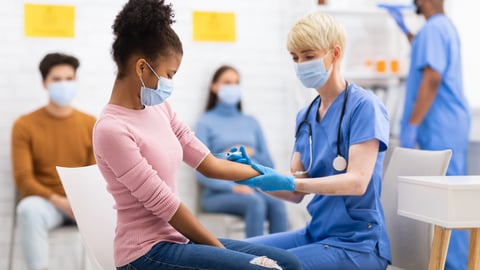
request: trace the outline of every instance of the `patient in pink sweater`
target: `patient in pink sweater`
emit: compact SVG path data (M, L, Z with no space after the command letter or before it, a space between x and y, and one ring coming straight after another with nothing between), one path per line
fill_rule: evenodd
M113 57L118 69L110 100L99 117L94 130L94 149L96 160L116 203L117 215L117 225L114 246L116 269L301 269L298 261L294 256L284 250L225 239L218 239L204 228L185 206L181 203L177 194L177 172L182 161L208 177L238 181L257 177L259 173L248 165L215 158L186 125L177 119L176 114L166 100L173 91L172 79L178 69L182 59L183 51L181 42L170 26L173 21L172 5L166 5L163 0L130 0L117 15L113 27L115 38L112 48ZM293 186L293 178L268 170L275 181Z

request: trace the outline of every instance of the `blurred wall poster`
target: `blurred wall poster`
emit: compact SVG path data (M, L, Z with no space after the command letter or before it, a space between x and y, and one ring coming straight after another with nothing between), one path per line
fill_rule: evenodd
M231 12L216 12L194 11L193 14L193 40L200 42L236 42L236 34L235 13Z
M24 6L24 35L27 37L44 37L51 38L49 37L74 38L75 18L75 7L70 5L59 5L37 4L26 4Z

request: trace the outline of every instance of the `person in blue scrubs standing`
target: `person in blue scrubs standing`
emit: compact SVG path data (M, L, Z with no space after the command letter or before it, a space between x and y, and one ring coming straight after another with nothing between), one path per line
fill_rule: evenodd
M290 172L296 177L294 191L276 191L269 194L294 202L300 202L306 194L316 194L306 208L312 217L303 229L251 238L246 241L282 248L291 252L298 257L304 270L333 269L343 270L356 269L385 269L391 260L390 247L380 198L381 192L383 161L389 138L389 120L385 107L377 96L355 84L344 79L341 69L342 59L345 53L345 32L342 26L329 15L317 12L313 12L298 20L288 34L287 47L293 60L297 77L305 87L314 89L319 93L312 103L299 111L296 121L296 135ZM273 189L277 183L274 178L267 181L246 181L240 182L259 187L267 191ZM249 164L248 157L243 150L241 154L231 155L228 159Z
M273 167L273 165L261 127L254 117L242 113L241 102L240 74L234 67L223 65L216 70L211 80L206 108L206 112L200 117L196 126L196 136L214 153L224 153L234 146L244 145L247 153L255 162L267 167ZM203 187L202 198L202 208L206 212L234 214L243 218L245 222L245 236L250 237L264 234L264 221L268 220L268 233L282 232L288 230L288 224L286 208L284 202L248 186L237 184L231 181L221 181L206 177L197 172L197 178Z
M463 83L461 45L459 35L453 23L444 13L443 0L416 0L415 4L418 14L423 14L426 20L425 24L415 36L409 31L399 9L392 6L386 8L412 43L410 68L406 83L406 94L403 115L401 122L400 142L402 147L413 148L417 145L420 149L435 150L452 149L452 157L446 175L467 175L468 154L467 154L471 121L471 112L464 93ZM468 230L457 230L452 232L446 260L445 269L450 270L463 270L467 268L469 236Z

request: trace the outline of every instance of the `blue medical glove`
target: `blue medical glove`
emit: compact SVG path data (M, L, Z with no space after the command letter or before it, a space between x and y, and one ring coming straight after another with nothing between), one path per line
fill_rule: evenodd
M416 143L418 130L418 125L406 124L401 128L400 135L400 145L401 147L410 148L414 148Z
M235 182L239 184L247 185L253 188L259 188L265 191L285 190L289 190L294 191L294 186L293 177L280 174L273 169L252 162L250 158L247 154L244 146L240 146L239 150L235 147L231 148L227 154L227 159L232 161L249 165L254 169L262 175L256 177L250 178L246 180L240 181ZM277 181L278 183L274 182Z
M246 180L240 181L235 182L239 184L247 185L253 188L259 188L262 190L267 192L272 191L277 191L281 190L294 191L295 189L294 177L281 174L270 168L255 164L251 167L258 167L255 169L259 171L263 174Z
M235 147L231 148L227 154L227 160L245 164L252 165L252 162L250 158L247 154L244 146L243 145L238 149Z
M402 30L407 36L410 32L406 25L404 21L403 15L401 11L401 9L409 8L412 6L399 5L381 4L377 4L378 7L386 9L390 15L395 21L401 30Z
M244 147L245 146L240 146L239 150L235 147L231 148L227 154L227 160L232 161L239 163L245 164L250 166L261 174L264 174L264 169L262 168L268 168L259 165L251 161L250 157L248 156Z

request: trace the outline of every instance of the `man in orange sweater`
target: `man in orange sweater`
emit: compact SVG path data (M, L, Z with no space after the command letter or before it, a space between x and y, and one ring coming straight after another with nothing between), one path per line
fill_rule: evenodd
M90 165L95 163L92 146L92 131L96 120L93 116L80 112L70 105L77 92L76 71L79 65L78 59L72 56L58 53L46 54L39 66L43 81L43 86L47 91L49 98L48 104L28 114L22 116L15 121L12 131L12 145L11 150L13 176L20 198L17 208L17 221L22 248L29 270L48 269L48 231L65 223L74 221L73 213L56 170L56 166L76 167Z

